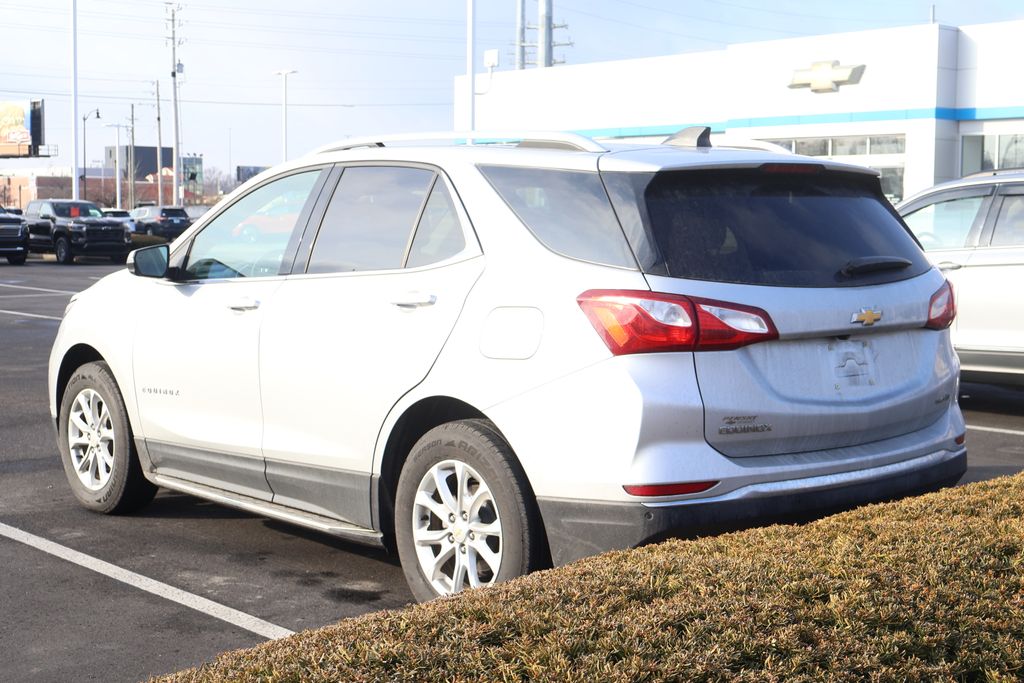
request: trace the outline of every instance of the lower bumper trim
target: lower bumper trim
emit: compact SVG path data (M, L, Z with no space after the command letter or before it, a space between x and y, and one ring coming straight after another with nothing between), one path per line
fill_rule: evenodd
M733 499L659 506L648 506L641 503L605 503L589 501L539 498L538 502L555 566L610 550L628 548L673 537L691 538L775 523L790 523L808 521L817 517L863 505L936 490L957 483L967 469L966 449L946 459L920 468L842 486Z

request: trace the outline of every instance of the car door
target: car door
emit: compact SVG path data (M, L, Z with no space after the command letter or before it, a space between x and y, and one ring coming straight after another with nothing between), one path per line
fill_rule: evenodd
M383 421L397 401L425 377L453 328L468 294L483 269L479 247L445 177L433 168L401 166L352 166L344 169L315 235L299 252L304 273L289 276L265 311L260 350L260 372L264 411L263 451L275 502L369 527L372 458Z
M994 189L990 184L933 194L901 209L904 219L925 250L929 258L943 273L952 284L958 305L958 315L951 328L951 335L955 346L959 348L961 329L970 337L970 323L964 324L964 311L975 305L974 301L980 294L973 289L972 278L968 274L971 256L979 240L991 206Z
M30 236L30 247L45 248L52 247L52 228L55 217L55 211L51 202L40 201L30 203L27 212L27 217Z
M158 473L270 501L261 452L262 415L258 356L260 327L265 307L281 285L291 263L307 219L322 184L323 168L307 169L271 179L238 198L172 255L171 265L178 270L174 279L153 280L140 311L133 352L136 388L142 430L151 459ZM249 219L271 204L286 204L291 210L280 215L278 223L258 232L246 229Z
M1024 373L1024 297L1019 296L1017 288L1024 282L1024 184L1006 184L999 188L979 245L972 253L959 279L958 317L960 321L957 338L957 347L966 366L979 366L993 370L998 369Z

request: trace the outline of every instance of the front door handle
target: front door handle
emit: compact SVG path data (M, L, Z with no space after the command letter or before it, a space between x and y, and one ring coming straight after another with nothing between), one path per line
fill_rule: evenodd
M436 303L437 298L435 295L421 292L410 292L398 300L392 301L392 304L401 308L410 309L421 307L430 306Z
M938 264L939 269L944 271L949 270L957 270L963 267L962 264L950 261L944 261Z
M244 297L229 305L230 309L237 312L244 312L258 309L260 305L260 301L249 297Z

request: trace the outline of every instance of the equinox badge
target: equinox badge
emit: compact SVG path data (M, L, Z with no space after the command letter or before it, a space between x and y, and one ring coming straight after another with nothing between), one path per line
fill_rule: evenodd
M860 323L865 326L871 326L882 318L882 311L868 308L862 308L859 312L854 314L851 318L851 324L856 323Z

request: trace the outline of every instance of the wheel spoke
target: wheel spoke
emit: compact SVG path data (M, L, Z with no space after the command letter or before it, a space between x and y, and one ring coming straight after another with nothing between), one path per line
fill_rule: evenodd
M84 434L79 434L70 437L69 442L69 446L73 449L79 447L88 446L89 442L89 438Z
M87 434L91 433L93 431L91 427L87 422L87 418L85 418L83 414L76 413L72 413L70 417L72 424L78 429L80 433Z
M94 458L94 452L91 448L86 450L78 464L77 469L79 473L85 474L90 472L92 468L92 462Z
M484 482L480 480L478 488L467 503L466 510L468 512L470 519L474 519L478 517L479 509L483 504L492 500L491 492Z
M447 482L448 474L447 470L443 470L439 467L435 467L432 472L435 486L443 504L447 507L450 512L457 513L458 511L457 503L453 497Z
M113 429L101 426L99 430L99 437L102 442L113 442L115 437Z
M488 567L491 570L492 574L496 576L500 568L501 554L493 551L483 540L478 539L469 541L470 551L474 554L475 559L482 560Z
M457 552L455 558L455 565L452 578L452 592L457 593L462 591L466 582L467 568L466 555L461 552Z
M90 421L93 424L98 424L98 420L102 406L102 400L98 393L92 391L90 398Z
M456 461L454 467L456 478L456 505L455 510L457 514L462 513L466 510L463 507L464 495L467 484L466 468L464 463Z
M84 392L77 397L76 402L77 404L83 419L86 424L92 423L93 419L93 415L90 403L90 396Z
M97 426L102 429L103 428L110 424L111 420L109 411L108 410L107 405L104 401L100 406L99 418L97 422Z
M443 567L453 554L457 552L455 545L449 542L442 541L440 552L434 557L430 571L430 578L431 582L436 581L444 576L443 571Z
M443 504L436 501L427 493L421 490L417 494L414 502L416 506L425 507L446 525L449 523L448 516L451 512Z
M105 471L110 472L113 468L114 459L112 452L101 446L102 447L97 447L96 451L99 459L105 467Z
M413 533L415 541L417 545L430 546L438 545L448 537L451 532L447 529L438 529L434 530L428 529L416 529Z
M484 523L477 521L469 523L469 530L479 535L495 536L500 538L501 534L501 527L499 519L488 523Z

